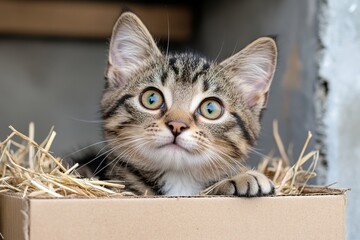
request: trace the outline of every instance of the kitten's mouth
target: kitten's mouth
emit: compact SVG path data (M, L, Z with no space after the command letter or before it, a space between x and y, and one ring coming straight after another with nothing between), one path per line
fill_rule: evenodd
M187 151L185 152L192 153L189 150L183 147L176 143L170 143L163 145L158 148L167 148L174 151Z

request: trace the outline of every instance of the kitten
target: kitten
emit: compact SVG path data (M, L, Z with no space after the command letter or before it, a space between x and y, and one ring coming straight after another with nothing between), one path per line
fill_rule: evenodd
M274 74L277 52L275 42L270 38L259 38L242 50L219 64L190 53L174 54L164 54L159 50L150 34L138 17L131 13L123 13L114 27L110 44L108 64L105 76L106 82L101 105L104 136L107 142L107 154L97 158L106 163L104 178L124 181L127 190L140 195L146 193L150 195L195 195L212 185L210 194L245 196L250 197L274 194L274 187L271 181L264 175L255 171L239 171L248 154L249 150L255 143L260 131L260 115L266 104L270 85ZM82 163L92 158L88 156Z

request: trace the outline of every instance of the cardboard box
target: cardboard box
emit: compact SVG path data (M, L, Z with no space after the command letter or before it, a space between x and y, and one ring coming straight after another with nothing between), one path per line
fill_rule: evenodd
M38 199L22 198L18 195L0 194L0 231L5 240L25 240L74 239L78 240L137 239L217 239L225 240L236 239L309 239L345 239L345 218L346 198L344 194L338 195L264 197L251 199L231 197L162 197L132 198L72 199L68 198L48 199Z

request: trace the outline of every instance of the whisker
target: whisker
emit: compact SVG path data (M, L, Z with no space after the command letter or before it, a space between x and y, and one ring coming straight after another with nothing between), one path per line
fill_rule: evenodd
M200 143L205 147L206 147L209 152L210 150L210 153L215 155L215 158L212 158L213 160L224 164L228 167L231 172L236 172L234 173L239 172L236 169L236 168L223 158L220 154L215 151L213 151L209 145L204 143ZM227 157L230 159L230 156ZM222 170L226 172L224 169Z
M167 44L166 53L165 60L168 61L169 46L170 40L170 30L169 15L168 10L166 11L167 15Z
M66 116L69 118L73 120L82 122L87 123L95 123L93 124L97 123L101 123L104 121L102 120L90 120L82 119L71 116Z
M258 155L261 157L269 157L265 154L263 154L251 147L250 146L249 151Z
M114 163L116 160L116 163L129 151L134 151L134 149L130 148L125 151L119 154L116 158L112 160L107 164L99 170L97 172L97 168L94 172L94 176L106 168L110 165ZM112 171L114 167L117 164L114 164L114 165L111 171ZM142 146L146 143L144 143L140 146Z
M246 169L244 165L238 160L234 158L228 154L224 152L219 149L215 149L220 152L218 153L224 156L229 159L232 163L236 165L239 169L239 170L236 170L235 169L235 173L239 173L237 172L240 170Z
M99 155L99 153L105 148L109 146L105 146L100 150L99 150L95 157L91 159L91 160L84 164L78 167L77 169L81 169L81 168L86 166L100 157L108 153L110 153L105 157L103 158L105 159L114 151L118 148L120 148L126 146L126 142L125 144L118 145L108 150L107 150ZM113 142L119 141L117 142L120 142L120 139L115 139L113 140L117 140ZM101 164L103 161L99 164L101 165Z
M93 158L84 164L81 165L77 168L78 170L86 166L102 156L109 152L111 153L116 147L112 148L111 149L106 151L100 155L98 155L99 153ZM104 160L105 160L107 156L101 161L102 162L98 165L101 165Z
M220 50L219 51L214 61L215 62L216 62L220 55L223 49L224 43L224 39L221 44Z
M132 144L132 143L140 141L142 139L133 139L135 140L125 142L122 144L115 146L112 151L108 151L108 153L103 159L100 163L95 170L93 175L95 176L96 174L100 172L99 170L98 172L98 170L102 164L108 157L111 154L115 151L125 146ZM102 155L104 155L103 153Z
M219 170L216 166L214 162L217 162L216 158L214 158L214 157L210 155L205 151L203 154L205 154L208 159L207 164L209 164L211 169L212 169L212 171L214 175L214 177L217 177L217 181L219 181L221 177L220 171ZM224 168L220 165L220 168L221 166L223 172L225 172ZM218 170L216 175L214 169Z
M237 48L239 40L238 42L238 38L236 41L236 43L233 50L231 54L231 56L234 55L235 52Z
M113 150L109 152L102 160L98 165L94 171L93 176L93 177L95 176L104 169L109 165L105 165L105 167L104 167L99 170L100 166L102 165L109 155L121 147L115 147L111 149Z
M68 157L73 155L77 153L87 149L94 146L104 143L111 142L112 140L116 140L117 139L113 139L109 140L106 140L97 142L82 148L75 151L63 157L64 158L68 158Z
M128 151L130 153L128 154L126 151L120 154L114 159L113 159L109 165L115 161L116 161L113 165L112 170L111 168L110 174L112 173L116 165L121 159L122 157L126 156L127 153L128 155L126 158L126 163L125 168L127 165L129 160L132 159L133 156L139 148L147 144L149 141L141 144L132 148ZM105 167L107 167L106 165Z

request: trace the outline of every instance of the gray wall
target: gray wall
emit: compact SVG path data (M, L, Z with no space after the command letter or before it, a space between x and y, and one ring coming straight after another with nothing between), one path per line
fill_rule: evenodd
M106 42L18 40L2 39L0 45L0 138L4 138L9 132L6 126L11 125L26 132L28 122L35 121L38 136L44 137L53 124L58 133L53 150L59 153L66 153L77 147L87 145L99 141L101 135L99 124L80 121L75 119L98 120L98 106L103 84L103 73L106 60ZM315 130L313 95L316 76L315 52L317 47L316 28L316 1L281 0L271 1L227 1L207 1L201 8L203 12L198 14L196 24L197 28L193 43L188 45L191 48L198 50L211 58L221 61L259 36L278 35L279 59L277 72L272 86L269 104L264 116L262 135L257 149L261 154L266 154L275 147L272 135L272 119L279 119L281 132L284 142L294 144L294 155L297 156L302 146L308 130ZM260 155L254 155L253 159L258 160Z
M80 145L93 143L98 140L101 134L98 124L82 122L74 119L98 120L98 106L103 84L103 73L106 60L106 43L100 43L27 40L10 40L2 39L0 43L0 138L4 139L10 132L7 126L11 125L20 130L27 133L29 121L35 121L37 140L42 140L54 124L57 135L52 149L57 153L71 152L74 148Z
M264 116L262 134L257 150L264 155L275 148L272 131L272 119L279 119L281 135L286 145L293 142L295 158L297 157L307 135L307 130L314 131L315 125L313 97L316 74L315 53L317 48L316 19L316 1L279 0L269 1L264 0L252 1L248 0L238 1L205 1L201 8L202 12L197 14L196 29L193 43L188 45L190 48L198 50L211 58L222 60L260 36L277 35L279 54L278 69L272 86L269 104ZM0 137L4 138L9 132L6 127L10 124L26 132L28 121L35 121L38 135L44 137L51 126L55 125L58 135L53 150L60 153L68 152L80 145L86 145L99 141L101 135L99 124L80 121L74 119L97 120L98 103L101 94L103 82L103 71L106 60L106 42L17 40L3 39L0 43ZM254 155L255 162L260 159L259 155Z
M272 123L274 119L278 119L282 139L287 147L291 142L294 147L294 157L297 158L306 139L308 130L312 131L315 136L315 121L314 98L315 84L317 77L316 52L318 48L317 31L317 1L277 0L269 1L263 0L253 1L249 0L237 1L226 0L224 1L207 1L202 15L197 44L200 49L211 57L220 60L224 59L240 49L253 40L261 36L276 35L279 50L278 65L276 74L271 89L268 108L264 115L262 132L258 146L258 151L265 155L276 148L273 140ZM252 166L260 158L257 153L252 156L253 161ZM314 140L310 145L310 149L314 147Z

